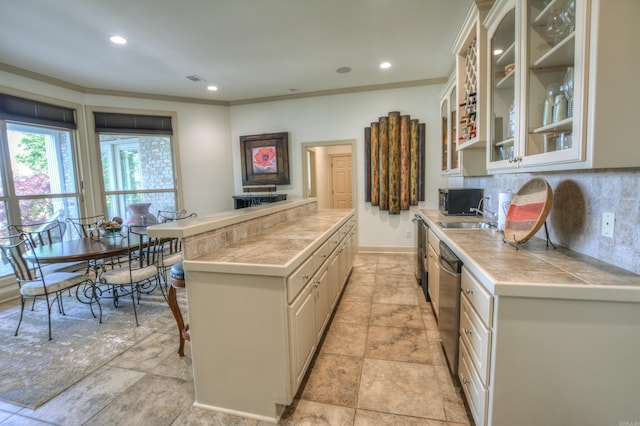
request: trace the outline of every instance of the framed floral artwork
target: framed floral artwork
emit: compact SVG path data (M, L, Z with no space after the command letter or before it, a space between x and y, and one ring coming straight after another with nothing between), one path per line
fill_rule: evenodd
M243 185L286 184L290 184L289 174L288 151L288 132L241 136L240 135L242 171L242 177Z

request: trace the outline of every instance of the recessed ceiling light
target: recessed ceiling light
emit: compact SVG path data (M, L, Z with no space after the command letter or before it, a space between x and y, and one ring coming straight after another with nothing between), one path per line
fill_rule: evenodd
M338 73L349 73L352 69L349 67L345 66L343 67L337 68L336 71Z
M288 87L287 92L291 93L295 93L299 91L298 89L294 88L289 88Z
M494 55L499 55L503 53L503 50L501 49L496 49L493 51Z
M391 63L389 62L384 62L380 64L380 68L383 69L387 69L391 67Z
M207 85L207 89L210 91L217 91L218 89L217 87L213 85L209 85L208 87Z
M117 35L114 35L110 37L110 41L115 44L123 45L127 43L127 39L121 36Z

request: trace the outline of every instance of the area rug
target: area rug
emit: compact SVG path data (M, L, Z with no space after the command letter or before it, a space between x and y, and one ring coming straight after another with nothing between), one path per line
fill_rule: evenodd
M20 313L19 301L0 311L0 400L35 409L90 374L158 329L174 321L169 308L160 291L156 290L153 294L143 296L138 308L139 326L136 327L131 298L120 298L119 308L115 308L111 300L102 300L103 310L103 323L92 316L88 306L77 301L74 295L63 298L66 315L59 314L55 308L52 314L52 328L53 340L48 341L46 301L37 301L32 312L30 303L25 309L25 314L18 336L14 336Z

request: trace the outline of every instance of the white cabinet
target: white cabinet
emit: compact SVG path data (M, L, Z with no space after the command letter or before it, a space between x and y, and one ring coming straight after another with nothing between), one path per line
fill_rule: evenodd
M320 340L328 322L331 314L331 286L329 280L328 265L325 265L317 272L312 281L312 285L314 290L315 300L317 342Z
M458 375L476 425L481 426L487 424L487 409L489 402L490 370L491 358L493 303L493 296L463 266L461 281L460 334L459 357L459 368Z
M520 49L516 47L516 0L498 0L485 19L489 39L487 55L489 64L487 76L488 96L487 109L488 113L486 125L488 129L487 170L499 168L511 167L515 156L519 122L516 118L519 98L519 94L516 89L520 70L518 60L520 53Z
M486 112L483 107L486 100L486 82L483 78L487 71L486 45L487 41L485 28L482 24L488 9L484 4L488 2L480 2L472 4L454 43L452 50L456 58L456 80L455 84L456 90L456 135L457 149L461 150L473 147L484 147L486 139L486 125L483 121L483 116Z
M523 167L537 165L581 161L583 157L583 126L585 109L584 96L586 88L588 32L588 0L554 0L547 2L540 0L527 0L521 11L522 37L521 45L525 46L525 53L521 59L523 88L520 115L522 136L514 161Z
M289 307L289 329L291 341L291 364L293 387L295 390L300 385L307 369L315 352L317 339L316 330L316 308L314 288L308 285L298 296L294 302Z
M457 109L456 74L454 73L449 77L447 85L439 95L441 112L440 116L441 122L441 174L449 176L474 176L486 174L485 161L485 151L483 146L477 146L472 149L458 150L457 131Z
M350 270L350 251L351 231L354 227L353 212L334 215L335 224L328 220L311 245L304 247L278 265L268 265L212 261L200 270L189 270L189 299L194 375L197 403L204 407L277 422L285 407L292 402L308 368L328 323L338 295ZM290 232L296 232L297 223L291 221Z
M635 121L635 113L630 105L640 94L640 85L634 84L640 64L640 55L634 54L640 35L640 27L634 22L640 11L640 1L626 0L606 3L602 0L497 0L484 22L488 31L489 45L484 54L490 64L487 76L488 96L484 101L487 114L485 121L490 141L487 145L487 169L492 173L523 171L539 171L615 167L638 167L640 158L629 124ZM514 73L505 72L505 67L512 63L514 67ZM500 56L493 54L498 47L504 51ZM516 125L508 126L514 113Z

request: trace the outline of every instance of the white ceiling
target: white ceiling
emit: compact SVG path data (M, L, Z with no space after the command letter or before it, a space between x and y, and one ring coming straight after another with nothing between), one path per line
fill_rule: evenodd
M40 74L76 85L89 92L115 91L192 98L221 102L234 102L291 95L294 88L296 95L375 85L384 85L446 77L454 64L451 46L473 0L0 0L0 69ZM130 41L124 46L113 45L108 38L113 34L123 35ZM386 71L379 68L381 61L389 61L394 65ZM339 74L335 69L346 66L353 69L349 74ZM207 82L193 82L185 77L196 74ZM220 90L211 93L205 89L208 84L216 85Z

